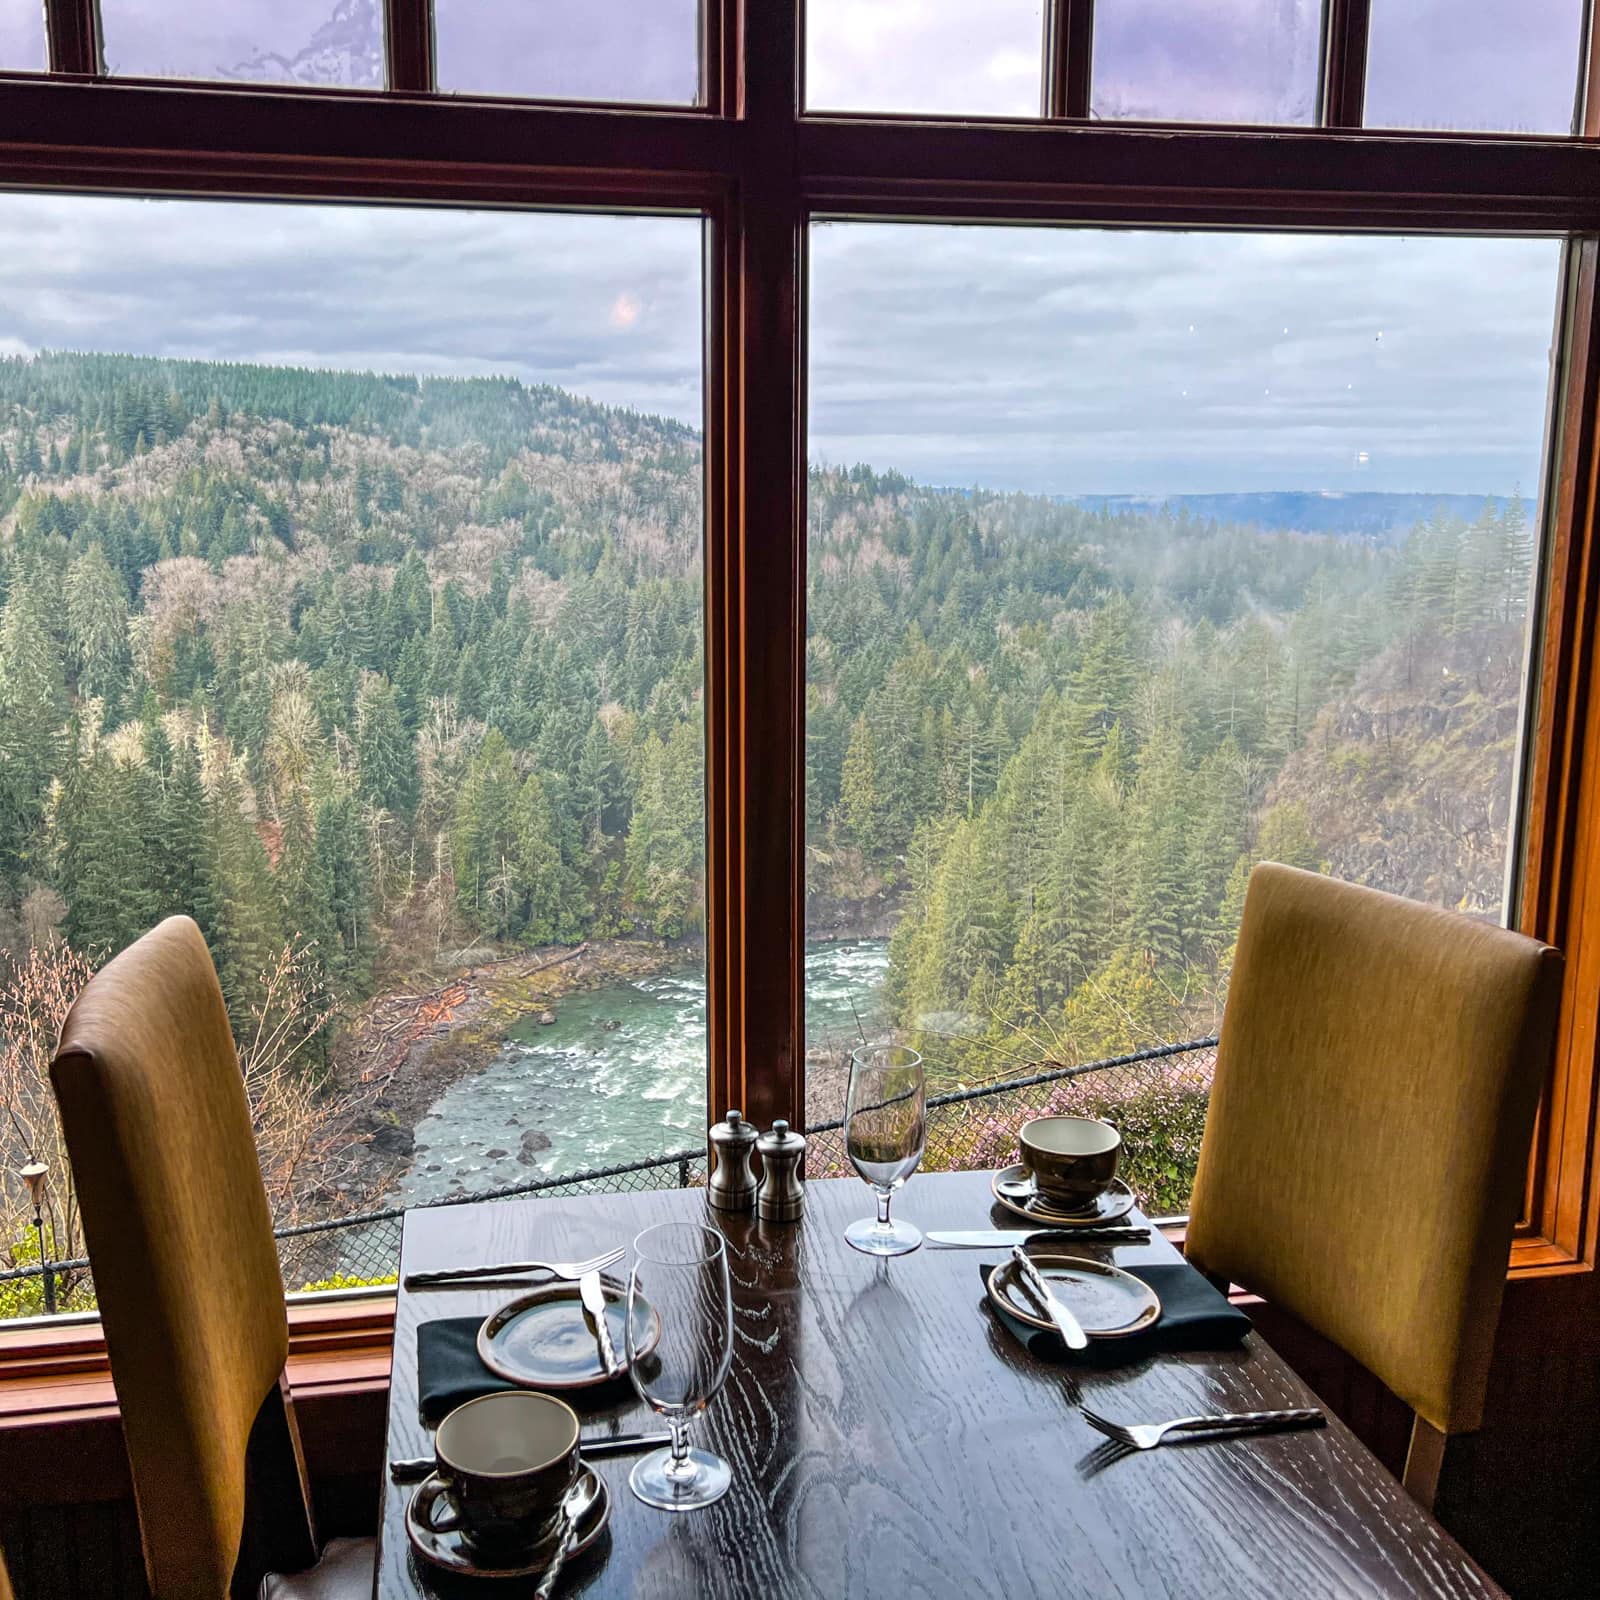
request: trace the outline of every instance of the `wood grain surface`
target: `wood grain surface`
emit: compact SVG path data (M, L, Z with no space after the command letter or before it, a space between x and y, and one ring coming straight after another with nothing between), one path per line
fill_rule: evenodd
M710 1510L676 1516L642 1506L626 1488L633 1457L597 1462L614 1498L609 1533L564 1576L563 1594L643 1597L881 1597L1075 1596L1095 1600L1260 1596L1275 1599L1492 1596L1502 1593L1341 1423L1310 1433L1180 1446L1120 1457L1085 1424L1065 1395L1060 1371L1027 1355L986 1310L978 1269L1002 1253L927 1248L889 1262L867 1258L843 1244L842 1227L871 1208L867 1187L850 1179L809 1183L807 1219L787 1226L708 1211L701 1190L545 1199L413 1212L406 1218L402 1271L547 1255L572 1260L630 1240L654 1221L706 1218L730 1243L738 1349L727 1385L693 1433L732 1462L732 1491ZM1236 1351L1160 1356L1080 1375L1086 1402L1129 1423L1215 1410L1248 1410L1316 1404L1314 1395L1255 1334ZM415 1330L420 1320L491 1310L509 1291L400 1291L387 1446L392 1457L431 1453L430 1437L416 1414ZM1009 1227L980 1174L917 1175L896 1201L896 1211L924 1228ZM418 1569L402 1525L407 1489L385 1484L376 1593L383 1600L486 1592ZM587 1436L660 1426L626 1384L578 1401ZM1092 1254L1124 1263L1171 1259L1172 1247L1159 1238L1148 1245L1092 1248Z

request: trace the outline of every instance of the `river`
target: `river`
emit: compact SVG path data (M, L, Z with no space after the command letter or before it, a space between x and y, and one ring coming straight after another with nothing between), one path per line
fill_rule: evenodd
M447 1088L417 1127L414 1158L392 1193L401 1204L695 1148L705 1123L706 990L703 965L697 965L574 994L559 1003L556 1023L543 1027L531 1019L512 1028L498 1056L485 1069ZM805 960L807 1036L812 1043L850 1043L880 1020L879 995L887 961L887 944L879 939L811 944Z

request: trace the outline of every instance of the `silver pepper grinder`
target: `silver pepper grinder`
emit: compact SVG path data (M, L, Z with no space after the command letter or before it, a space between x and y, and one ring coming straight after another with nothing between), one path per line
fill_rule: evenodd
M708 1182L707 1199L711 1206L725 1211L747 1212L756 1208L757 1181L751 1169L750 1158L756 1146L758 1135L757 1128L745 1121L738 1110L729 1110L724 1121L711 1126L709 1136L715 1155L715 1165Z
M804 1190L799 1171L800 1163L807 1146L804 1136L791 1130L786 1120L776 1120L769 1132L760 1137L756 1145L762 1159L763 1174L758 1197L758 1213L761 1219L776 1222L798 1221L804 1214Z

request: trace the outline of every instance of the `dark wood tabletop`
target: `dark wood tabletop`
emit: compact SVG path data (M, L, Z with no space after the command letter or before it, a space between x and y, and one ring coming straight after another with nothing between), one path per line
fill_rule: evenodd
M531 1200L414 1211L406 1216L401 1272L538 1256L580 1260L663 1220L708 1219L726 1235L734 1283L736 1351L728 1383L690 1434L731 1461L734 1487L711 1509L676 1515L644 1507L626 1487L632 1456L597 1461L613 1497L609 1532L564 1574L560 1593L592 1596L876 1598L1153 1600L1157 1597L1478 1597L1502 1593L1346 1428L1180 1446L1116 1458L1067 1400L1059 1369L1027 1355L986 1309L978 1267L1004 1253L924 1248L887 1262L853 1252L840 1237L846 1223L872 1210L866 1185L850 1179L809 1183L806 1220L785 1226L709 1210L701 1190ZM1085 1403L1121 1421L1316 1404L1314 1395L1255 1333L1239 1349L1164 1355L1080 1375ZM388 1436L390 1457L431 1455L430 1436L417 1417L416 1326L432 1318L489 1312L509 1291L406 1292L399 1292ZM896 1199L895 1212L925 1228L1012 1227L981 1174L918 1174ZM408 1488L385 1484L376 1595L391 1600L519 1587L441 1582L411 1554L403 1525ZM587 1434L657 1429L662 1424L624 1384L575 1398ZM1085 1251L1125 1264L1173 1259L1174 1249L1158 1236L1149 1244Z

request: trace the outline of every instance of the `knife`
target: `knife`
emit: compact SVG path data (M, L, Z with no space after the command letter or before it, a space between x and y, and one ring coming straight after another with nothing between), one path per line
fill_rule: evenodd
M1024 1281L1036 1296L1058 1330L1069 1349L1080 1350L1087 1347L1088 1341L1083 1329L1073 1314L1052 1290L1047 1281L1021 1247L1013 1246L1012 1257Z
M1017 1244L1047 1242L1058 1244L1070 1242L1100 1243L1107 1242L1128 1243L1149 1241L1149 1228L1133 1225L1122 1226L1108 1225L1103 1227L1065 1230L1057 1229L1022 1231L1013 1229L995 1230L929 1231L924 1237L931 1246L945 1248L1009 1248Z
M607 1376L614 1376L620 1370L606 1315L606 1302L600 1272L585 1273L579 1280L581 1301L594 1326L602 1364Z
M585 1460L658 1448L671 1444L671 1434L667 1432L626 1434L592 1439L580 1439L579 1452ZM389 1475L396 1483L421 1482L439 1469L436 1457L398 1458L389 1462Z

